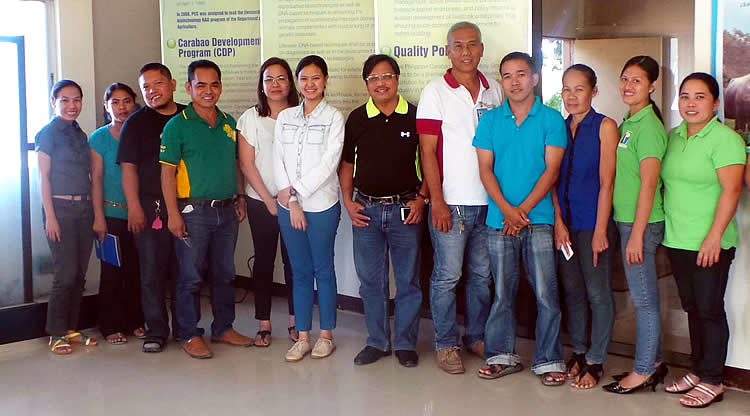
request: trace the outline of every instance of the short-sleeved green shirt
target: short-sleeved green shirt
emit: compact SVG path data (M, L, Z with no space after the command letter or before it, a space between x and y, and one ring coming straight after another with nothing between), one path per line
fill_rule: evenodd
M215 126L211 126L197 114L192 104L176 115L165 125L162 135L159 162L177 167L177 198L226 199L231 198L237 191L237 176L236 161L237 157L236 132L236 123L233 117L219 110Z
M614 217L615 221L629 223L634 223L639 192L641 187L640 164L644 159L652 157L662 159L666 150L667 138L664 126L654 112L652 105L648 105L632 116L628 113L619 128L621 136L617 150L616 173L613 201ZM659 177L648 223L664 221L664 214L662 196L662 183Z
M122 187L122 183L121 168L116 162L119 145L119 141L112 135L109 129L109 124L98 129L90 136L89 143L89 147L96 151L102 157L103 165L103 184L104 210L105 216L114 218L127 219L127 209L123 208L127 202ZM111 203L119 204L119 207Z
M666 218L664 245L678 249L699 251L703 241L711 229L717 206L722 190L716 170L722 167L735 164L745 165L744 142L738 134L714 118L699 133L687 138L687 125L685 121L670 132L667 150L662 163L661 176L664 183L664 206ZM727 249L736 246L738 237L736 221L733 217L722 236L721 247Z

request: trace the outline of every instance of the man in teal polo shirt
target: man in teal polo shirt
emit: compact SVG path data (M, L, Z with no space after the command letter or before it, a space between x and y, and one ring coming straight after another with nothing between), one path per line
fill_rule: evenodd
M235 316L232 282L235 276L234 255L239 223L245 218L244 199L234 197L244 189L238 174L235 120L216 106L222 91L221 72L216 64L207 60L198 60L189 65L186 89L192 100L191 104L167 123L163 131L160 158L162 165L162 188L168 212L168 228L177 239L175 247L180 269L176 292L176 310L180 341L187 354L194 358L209 358L213 355L204 342L197 327L200 313L198 300L201 282L201 269L204 264L209 264L212 288L211 302L214 319L212 326L212 342L221 342L241 346L253 345L251 339L235 331L232 327Z
M561 316L558 302L553 237L554 210L550 192L558 177L560 165L567 145L567 134L563 118L558 111L544 105L532 92L539 79L533 59L525 53L513 52L504 57L500 65L501 83L506 100L502 106L489 111L480 120L473 143L477 150L481 180L490 197L486 224L490 227L489 250L491 269L495 277L496 295L485 329L485 349L486 365L479 370L479 377L492 379L522 370L520 359L515 352L515 332L514 303L520 277L521 260L537 299L536 343L531 371L542 376L543 385L561 385L565 380L562 346L559 339Z

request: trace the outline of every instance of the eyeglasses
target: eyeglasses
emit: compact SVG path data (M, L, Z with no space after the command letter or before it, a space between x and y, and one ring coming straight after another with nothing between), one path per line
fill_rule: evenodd
M264 82L267 84L272 84L275 82L279 84L284 84L288 82L288 81L287 77L283 76L279 76L277 77L268 77L264 78Z
M365 78L365 79L367 83L372 83L376 82L380 80L386 81L390 81L398 78L398 74L386 73L382 73L384 74L376 75L371 75Z

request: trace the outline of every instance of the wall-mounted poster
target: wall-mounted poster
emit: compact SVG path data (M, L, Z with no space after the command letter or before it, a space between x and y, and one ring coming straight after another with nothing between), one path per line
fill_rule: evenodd
M169 0L161 0L160 6L162 25L162 61L171 71L178 84L175 96L177 102L186 103L190 101L185 89L184 84L187 79L187 68L189 63L198 59L207 59L216 63L222 71L223 92L218 107L238 118L246 109L255 104L257 75L260 64L260 51L261 45L259 0L186 0L181 1Z
M732 127L747 140L750 132L750 1L742 0L715 0L717 14L715 55L716 63L716 75L723 88L723 112L726 124Z

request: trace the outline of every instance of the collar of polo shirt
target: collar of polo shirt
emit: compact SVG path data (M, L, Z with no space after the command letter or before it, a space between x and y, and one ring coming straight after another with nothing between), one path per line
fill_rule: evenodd
M653 104L649 104L643 108L633 115L632 116L628 110L628 113L624 116L624 121L631 121L635 122L640 120L641 119L647 114L650 112L653 112Z
M508 99L506 98L503 103L501 107L502 115L505 117L511 117L515 115L510 107ZM539 108L542 104L540 98L536 95L534 104L532 107L527 116L535 116Z
M375 104L371 96L366 105L366 111L368 118L372 118L376 116L381 113L381 112ZM408 103L399 93L399 101L394 111L399 114L406 114L408 111Z
M185 120L192 119L198 119L203 120L203 118L198 115L193 107L191 102L181 113ZM225 120L228 118L226 114L216 106L217 113Z
M690 137L696 138L703 137L709 134L710 132L718 122L718 116L714 116L699 132ZM688 129L687 122L683 120L675 132L683 139L687 138L687 131Z

